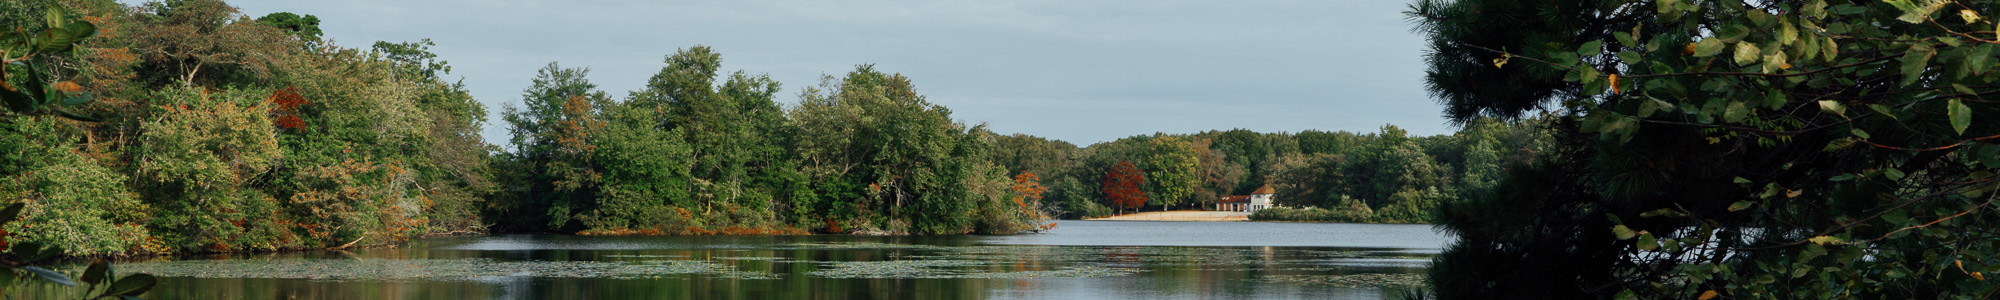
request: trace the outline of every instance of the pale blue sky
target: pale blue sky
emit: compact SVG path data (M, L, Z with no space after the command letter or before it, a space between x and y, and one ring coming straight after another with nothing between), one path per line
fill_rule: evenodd
M675 49L696 45L710 45L723 55L723 70L768 74L785 85L779 102L790 105L803 87L817 84L820 74L843 74L859 63L875 63L878 70L906 74L931 102L949 107L960 121L989 124L995 132L1032 134L1086 145L1132 135L1244 128L1262 132L1316 130L1374 131L1387 122L1421 135L1450 133L1437 104L1422 90L1422 38L1411 32L1401 13L1406 1L1158 1L904 1L553 1L425 0L229 1L251 17L282 11L319 16L326 37L345 47L365 48L376 41L435 40L433 51L451 63L473 94L497 115L502 103L518 103L536 69L551 61L592 69L590 79L615 97L641 87ZM505 141L506 129L490 121L485 133L489 141Z

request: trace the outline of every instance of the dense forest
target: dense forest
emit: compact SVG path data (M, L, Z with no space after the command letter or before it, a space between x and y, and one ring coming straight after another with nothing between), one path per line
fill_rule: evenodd
M1552 150L1532 163L1512 168L1492 192L1441 205L1441 226L1459 237L1433 263L1431 281L1439 299L1561 298L1566 299L1992 299L2000 284L1983 274L2000 271L2000 214L1995 214L2000 166L2000 108L1993 97L2000 92L2000 37L1995 1L1815 0L1696 1L1586 0L1550 1L1474 0L1424 0L1412 5L1408 16L1430 40L1428 82L1433 95L1459 123L1557 112Z
M1000 136L995 161L1013 171L1041 175L1050 190L1042 201L1050 206L1047 211L1068 218L1098 217L1144 209L1209 209L1223 195L1245 195L1266 185L1275 189L1274 201L1285 207L1263 210L1251 217L1257 220L1434 223L1430 210L1441 203L1486 191L1504 174L1505 167L1531 161L1549 146L1550 137L1542 120L1502 121L1483 119L1471 122L1455 135L1413 136L1390 124L1373 133L1306 131L1295 133L1260 133L1242 129L1184 134L1139 135L1083 147L1063 142L1022 135Z

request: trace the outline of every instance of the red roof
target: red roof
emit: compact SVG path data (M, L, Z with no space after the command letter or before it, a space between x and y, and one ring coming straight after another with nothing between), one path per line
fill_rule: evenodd
M1236 195L1231 196L1223 196L1218 203L1250 203L1250 196Z
M1275 194L1275 189L1268 185L1265 185L1256 190L1252 193L1253 195L1260 194Z

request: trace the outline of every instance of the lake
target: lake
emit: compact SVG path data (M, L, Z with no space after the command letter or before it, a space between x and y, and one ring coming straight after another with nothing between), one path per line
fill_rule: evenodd
M900 299L1382 299L1392 293L1390 287L1420 282L1428 261L1452 237L1433 231L1430 225L1220 222L1060 221L1058 228L1045 233L1001 236L925 236L903 237L827 235L793 236L612 237L551 235L507 235L416 239L400 247L299 253L184 257L118 263L117 272L144 272L162 276L161 285L144 296L150 299ZM31 287L27 293L50 296L59 291Z

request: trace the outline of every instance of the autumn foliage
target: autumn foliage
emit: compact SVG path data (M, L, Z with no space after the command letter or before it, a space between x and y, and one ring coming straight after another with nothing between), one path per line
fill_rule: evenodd
M299 94L296 87L289 87L273 91L267 100L273 104L270 109L274 125L279 128L292 129L303 129L307 124L297 115L299 107L310 103Z
M1031 172L1023 172L1014 176L1014 184L1009 187L1016 194L1012 199L1014 203L1025 209L1030 209L1028 203L1039 201L1048 188L1040 184L1038 176Z
M1122 161L1106 173L1103 182L1102 190L1106 195L1112 207L1120 209L1134 209L1144 205L1148 200L1148 196L1139 188L1145 183L1144 172L1128 161Z

